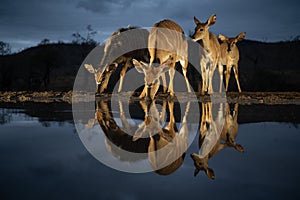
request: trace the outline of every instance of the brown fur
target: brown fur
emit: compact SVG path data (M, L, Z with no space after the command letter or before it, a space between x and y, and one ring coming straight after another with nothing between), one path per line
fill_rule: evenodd
M220 60L222 65L226 65L225 75L226 77L226 91L228 91L229 81L231 72L231 68L233 67L235 78L238 88L239 92L241 92L241 89L239 81L238 65L239 57L239 51L237 45L236 47L236 43L244 38L246 33L244 32L233 38L229 38L223 35L219 34L219 38L220 38L222 42L220 46L221 50L221 58Z
M218 66L220 78L220 84L219 89L220 93L222 91L223 77L223 66L219 64L220 54L220 45L217 38L213 33L209 32L209 27L216 23L216 15L212 15L205 23L201 23L196 17L194 17L194 21L196 25L194 34L193 34L192 38L196 41L201 41L201 44L203 47L208 53L209 57L211 61L211 66L207 70L206 66L200 65L202 76L202 88L201 92L204 93L206 92L211 93L213 92L212 81L215 69Z
M133 58L144 61L148 61L149 54L147 49L148 43L148 31L144 29L139 29L135 27L129 27L125 28L121 28L114 32L107 41L104 48L104 52L103 56L99 65L101 67L98 69L95 68L95 78L97 85L97 92L103 93L107 88L108 83L111 75L120 64L122 67L120 74L120 84L117 92L121 92L123 83L124 77L128 69L133 66L132 62L131 62ZM114 66L116 67L109 67Z
M181 63L184 76L186 81L188 92L191 92L190 88L189 83L187 76L188 56L188 49L187 42L184 36L184 32L182 28L176 23L170 20L163 20L153 25L149 35L148 46L150 56L150 60L149 67L156 59L160 64L168 60L170 56L173 60L173 63L171 64L171 68L169 72L170 78L169 88L168 89L171 95L174 95L173 86L173 82L175 71L175 63L179 61Z

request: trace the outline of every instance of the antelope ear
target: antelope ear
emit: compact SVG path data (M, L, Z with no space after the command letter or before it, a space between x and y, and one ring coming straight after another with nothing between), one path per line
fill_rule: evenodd
M240 33L236 38L239 42L240 40L241 42L242 38L243 40L246 34L246 32L244 32Z
M84 64L84 67L91 73L95 73L96 71L92 65L88 64Z
M229 39L225 36L221 34L218 35L220 36L218 36L220 40L224 42L228 40Z
M198 176L197 175L200 171L200 169L196 168L194 171L194 176Z
M244 152L244 150L243 148L240 144L236 144L234 148L238 151L242 153Z
M139 62L145 67L148 67L148 64L142 61Z
M201 23L194 15L194 23L197 25Z
M116 68L117 66L118 68L118 63L114 62L111 64L111 66Z
M132 62L136 69L139 73L144 73L144 69L145 67L144 63L140 62L135 59L132 59Z
M214 24L215 24L216 20L216 14L212 14L214 15L211 15L207 22L206 22L208 26L210 26Z
M215 176L214 172L211 168L207 168L205 171L207 175L210 179L214 180Z

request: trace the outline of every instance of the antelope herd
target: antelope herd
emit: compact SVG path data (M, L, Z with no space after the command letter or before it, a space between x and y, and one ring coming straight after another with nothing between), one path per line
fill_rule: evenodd
M94 67L87 63L83 66L91 73L94 74L97 87L95 92L99 94L107 92L107 88L112 73L116 71L117 67L121 66L118 92L122 92L122 87L125 74L130 67L134 66L139 72L144 73L145 79L144 91L140 94L140 98L146 97L153 98L161 85L159 79L162 78L164 93L167 89L171 97L174 96L173 82L176 62L181 64L183 76L186 82L187 92L191 92L191 88L188 77L189 52L188 47L188 38L185 37L183 29L176 22L169 20L163 20L154 24L149 33L148 30L134 27L121 28L112 34L106 43L104 49L104 53L98 67ZM200 52L200 62L195 67L200 68L202 80L201 94L209 94L213 93L213 78L215 70L218 69L220 79L219 92L222 92L223 80L223 74L225 74L226 81L225 86L227 92L232 67L239 92L241 92L238 71L239 51L236 43L244 38L246 33L244 32L233 38L229 38L219 33L219 41L216 35L210 32L209 28L216 23L216 15L214 14L208 18L207 22L201 22L194 16L194 21L196 26L194 33L191 37L192 41L199 43L205 51ZM166 88L166 81L165 72L169 70L169 86ZM159 70L155 68L164 68Z
M190 102L187 103L184 116L181 120L181 129L177 130L174 111L174 101L163 101L161 113L157 107L155 96L159 89L169 94L172 100L174 96L174 77L176 69L176 63L180 63L188 94L192 91L188 74L188 67L191 63L201 71L201 95L214 93L213 77L217 68L219 73L219 92L223 92L223 75L225 75L225 90L228 91L230 75L233 68L238 90L241 92L238 69L239 51L236 43L244 38L246 33L242 32L235 37L229 38L221 34L217 36L209 31L210 27L216 23L216 15L211 15L206 22L201 22L194 16L195 30L191 36L191 40L185 37L183 29L176 22L169 20L163 20L155 23L149 32L145 29L134 27L121 28L111 35L105 45L99 66L95 67L88 63L84 64L85 68L94 75L96 84L96 95L108 92L111 75L118 70L120 74L118 92L121 92L125 74L129 68L133 68L144 75L144 88L139 97L149 99L153 101L140 101L139 103L144 112L144 119L140 124L132 126L128 123L124 114L122 102L119 101L120 117L123 128L115 122L108 103L101 99L96 101L95 119L89 121L86 128L90 128L97 120L106 137L105 142L106 147L111 154L120 160L124 159L118 152L122 149L130 152L141 153L147 153L149 162L154 171L159 174L166 175L172 173L178 169L183 162L188 145L188 131L187 118L190 108ZM243 147L235 141L238 130L237 118L238 114L238 103L234 107L233 115L231 114L229 104L222 102L218 104L217 115L213 117L213 102L202 102L201 119L198 123L200 128L199 143L199 152L190 154L195 166L194 176L203 170L210 179L215 179L214 170L210 168L208 162L210 158L215 156L219 151L227 147L232 147L239 152L244 152ZM169 121L163 126L165 118L162 114L166 111L168 105ZM169 85L167 85L166 72L169 72ZM197 47L198 51L192 51L193 45ZM197 53L197 59L192 58ZM128 133L133 130L133 135ZM168 159L172 161L167 163Z

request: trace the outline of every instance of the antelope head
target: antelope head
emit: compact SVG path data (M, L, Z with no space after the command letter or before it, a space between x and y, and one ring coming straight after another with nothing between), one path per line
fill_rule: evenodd
M206 38L209 38L209 27L216 23L216 15L214 14L204 23L200 22L196 17L194 17L194 21L196 25L194 35L193 33L192 39L194 39L196 41Z
M169 70L170 70L173 60L170 56L167 60L158 66L149 66L149 64L141 61L138 61L134 59L132 60L135 67L138 72L144 74L144 78L146 89L147 87L146 94L146 98L154 99L154 97L156 93L159 88L160 84L159 79L161 75Z
M85 68L92 74L94 74L94 76L96 84L96 93L103 93L106 88L110 76L117 67L119 65L116 63L112 63L112 64L105 67L104 70L100 69L96 69L96 68L89 64L84 64Z
M234 47L235 47L237 42L243 40L246 34L246 32L243 32L241 33L237 36L233 38L229 38L221 34L219 34L219 38L221 41L226 43L227 45L227 52L230 53Z
M200 158L199 154L193 153L191 154L191 158L192 158L194 162L194 166L196 167L194 172L194 176L196 176L200 171L204 171L209 178L213 180L215 178L214 171L210 168L208 166L208 158L209 160L208 156L204 157L205 158Z

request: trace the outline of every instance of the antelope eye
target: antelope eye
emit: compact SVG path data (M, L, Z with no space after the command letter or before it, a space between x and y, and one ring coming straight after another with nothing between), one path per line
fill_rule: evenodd
M202 28L198 30L202 32L204 29Z

